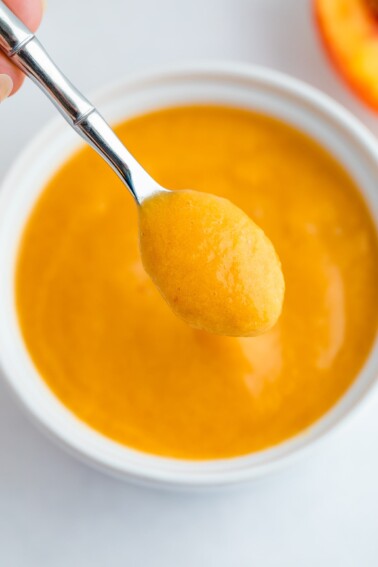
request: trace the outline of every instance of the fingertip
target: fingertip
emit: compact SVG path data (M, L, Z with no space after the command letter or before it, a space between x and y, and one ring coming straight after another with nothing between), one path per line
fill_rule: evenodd
M1 102L7 98L10 94L13 88L13 82L10 76L6 74L0 74L0 102Z
M24 74L12 64L10 60L4 55L0 53L0 74L4 74L9 76L13 83L13 88L9 96L15 93L21 86L23 82L24 78Z
M44 7L44 0L3 0L8 6L21 20L26 25L34 32L38 27L42 18ZM10 59L0 53L0 74L6 74L13 80L13 88L10 94L11 95L18 91L24 80L24 74L11 63Z
M44 4L43 0L4 0L4 2L23 23L30 28L33 32L36 31L41 21L43 13L43 8Z

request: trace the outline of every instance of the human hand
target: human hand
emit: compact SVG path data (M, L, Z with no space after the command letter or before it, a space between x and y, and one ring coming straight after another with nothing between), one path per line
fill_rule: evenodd
M32 31L36 31L41 21L43 10L43 0L4 0L4 2ZM12 64L9 58L0 52L0 102L19 89L23 81L24 77L23 73Z

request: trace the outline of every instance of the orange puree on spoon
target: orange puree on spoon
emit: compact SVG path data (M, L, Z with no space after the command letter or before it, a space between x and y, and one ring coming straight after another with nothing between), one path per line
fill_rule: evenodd
M226 199L209 194L186 190L158 193L142 202L139 214L140 244L144 267L174 312L193 327L221 335L236 336L252 336L265 332L273 326L281 312L284 293L284 281L279 260L271 242L260 228L239 208Z

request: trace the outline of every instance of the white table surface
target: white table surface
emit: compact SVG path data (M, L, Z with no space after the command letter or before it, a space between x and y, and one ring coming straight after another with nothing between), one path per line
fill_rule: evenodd
M280 473L246 486L211 493L185 494L138 488L106 476L74 460L41 435L24 415L0 380L0 567L7 567L194 567L262 567L374 567L378 565L378 395L344 426L318 447L315 453ZM87 92L136 70L149 70L161 64L203 59L241 60L270 66L288 72L323 89L345 104L378 133L378 119L360 106L332 73L321 52L314 29L310 0L63 0L47 0L47 11L40 35L51 53L77 85ZM18 96L0 105L0 178L23 146L55 112L34 86L28 84Z

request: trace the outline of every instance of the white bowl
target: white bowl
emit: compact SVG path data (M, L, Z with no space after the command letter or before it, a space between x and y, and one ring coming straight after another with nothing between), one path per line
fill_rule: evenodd
M14 293L14 268L21 233L30 212L38 196L53 173L81 143L80 139L59 117L37 137L16 161L3 184L0 201L0 263L2 270L0 281L0 361L7 381L18 398L42 429L67 449L89 463L122 478L142 482L152 482L167 486L182 487L221 485L249 479L265 474L286 463L338 425L370 392L378 374L378 343L356 380L339 402L313 426L294 438L270 449L242 457L223 460L197 462L157 457L130 449L103 436L76 418L52 393L39 375L26 350L17 321ZM324 94L296 80L269 70L238 64L217 64L211 63L135 77L105 90L94 97L94 101L108 120L114 123L128 117L161 107L186 103L219 103L257 110L278 117L308 133L326 147L341 161L357 182L377 224L378 220L378 148L375 138L348 112Z

